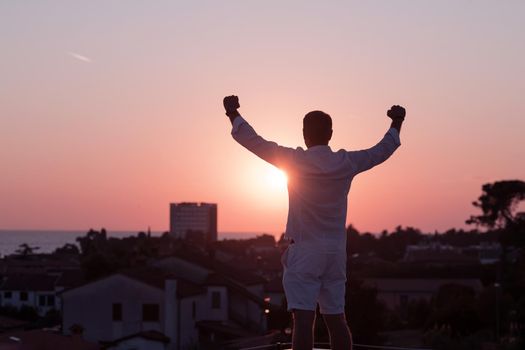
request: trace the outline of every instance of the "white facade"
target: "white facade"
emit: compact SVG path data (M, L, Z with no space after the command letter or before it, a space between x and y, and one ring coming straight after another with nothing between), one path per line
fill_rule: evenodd
M205 307L205 301L206 297L205 294L182 299L180 303L181 317L180 331L181 339L180 338L181 345L181 349L188 348L196 348L194 345L198 344L199 333L197 327L195 327L195 323L200 320L206 319L208 310Z
M3 307L11 306L19 309L25 306L34 308L40 316L45 316L48 311L60 309L60 301L56 296L54 291L30 291L8 290L2 290L0 293L0 305Z
M228 312L229 308L228 303L228 289L224 286L210 286L207 290L206 307L207 311L206 320L220 321L224 321L228 320Z

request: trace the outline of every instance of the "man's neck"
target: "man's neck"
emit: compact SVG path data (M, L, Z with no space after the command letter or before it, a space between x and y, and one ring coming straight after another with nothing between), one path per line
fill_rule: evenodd
M309 149L313 147L320 146L328 146L328 143L315 143L317 144L312 144L308 145L307 143L306 147L307 145L307 149Z

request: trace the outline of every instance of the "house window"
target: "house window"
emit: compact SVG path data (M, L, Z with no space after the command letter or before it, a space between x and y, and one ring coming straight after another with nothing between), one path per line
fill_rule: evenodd
M218 291L213 291L211 295L211 300L212 308L215 309L220 309L221 307L221 293Z
M11 299L12 297L12 293L11 291L8 291L4 292L4 298L7 299Z
M28 299L28 293L26 292L20 292L20 301L27 301Z
M120 303L113 303L112 306L112 320L115 321L122 321L122 304Z
M143 304L142 311L142 320L146 322L158 322L159 320L159 305L157 304Z
M55 296L53 295L39 295L38 302L39 306L54 306L55 302Z
M194 300L192 303L192 318L195 319L196 317L196 303Z

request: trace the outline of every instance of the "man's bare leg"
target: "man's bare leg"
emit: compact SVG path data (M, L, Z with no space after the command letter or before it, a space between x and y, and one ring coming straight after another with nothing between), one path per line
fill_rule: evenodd
M293 311L293 325L292 348L294 350L311 350L313 347L313 329L315 318L315 311L295 309Z
M352 340L350 331L346 321L345 314L341 313L342 314L327 314L323 315L326 324L329 332L331 348L333 350L352 350Z

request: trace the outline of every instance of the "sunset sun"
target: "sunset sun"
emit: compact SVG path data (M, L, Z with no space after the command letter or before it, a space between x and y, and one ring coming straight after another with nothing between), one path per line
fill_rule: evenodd
M283 171L273 167L271 167L268 172L266 176L266 182L269 187L279 189L286 189L288 179L286 173Z

